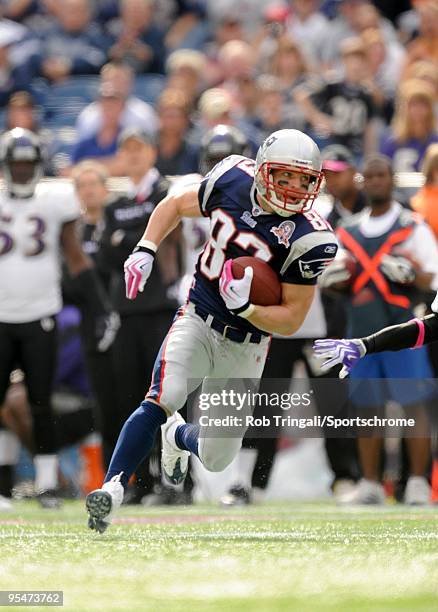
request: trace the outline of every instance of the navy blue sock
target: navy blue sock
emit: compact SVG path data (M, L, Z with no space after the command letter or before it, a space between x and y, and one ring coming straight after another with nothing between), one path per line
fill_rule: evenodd
M157 432L161 425L166 422L167 417L163 409L151 402L145 400L141 404L131 415L126 421L121 431L109 465L108 471L105 477L105 482L109 481L112 477L123 472L121 479L122 485L126 488L130 477L141 462L152 450Z
M187 450L193 453L198 457L198 446L199 432L200 428L199 425L196 425L188 423L183 425L178 426L175 432L175 441L177 446L183 450Z

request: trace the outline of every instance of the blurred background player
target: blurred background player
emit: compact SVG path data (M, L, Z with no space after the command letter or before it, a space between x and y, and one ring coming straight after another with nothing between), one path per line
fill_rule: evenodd
M338 228L337 235L343 248L354 257L357 267L348 298L348 314L347 335L361 337L389 324L398 324L412 318L416 292L429 290L436 285L438 270L438 250L433 234L427 225L393 199L393 170L389 158L377 154L367 158L364 167L364 189L369 205L363 214L353 217ZM382 409L387 399L391 399L417 414L417 437L407 437L406 442L410 463L410 473L405 492L405 502L411 504L428 503L431 491L425 477L430 457L430 432L424 430L425 415L424 404L433 396L433 390L423 386L421 380L434 377L427 352L424 348L420 351L391 354L371 355L363 359L351 373L351 379L371 379L367 386L351 392L351 401L360 408ZM344 502L375 504L383 503L385 496L381 481L380 468L382 441L380 436L366 437L359 436L358 447L363 477L355 490L344 498ZM413 379L408 393L406 385L398 388L395 379ZM373 379L388 379L388 390L384 393L382 385Z
M57 485L56 443L51 405L51 393L56 361L56 314L61 308L60 266L59 249L62 250L85 312L93 322L91 333L92 340L101 350L114 340L114 332L108 328L108 308L93 271L92 263L82 250L76 236L76 221L79 215L79 206L70 187L42 183L42 157L38 138L31 132L18 127L2 136L1 154L5 187L0 200L0 219L2 240L0 254L0 404L3 403L11 371L18 366L24 371L34 425L36 482L36 488L42 502L46 501L50 504ZM7 458L3 458L3 465L8 466ZM7 478L7 466L3 473Z

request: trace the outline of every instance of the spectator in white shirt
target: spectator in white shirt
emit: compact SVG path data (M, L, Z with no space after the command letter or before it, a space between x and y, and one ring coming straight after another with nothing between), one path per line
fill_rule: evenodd
M143 130L152 135L156 134L158 126L158 121L157 116L154 110L151 106L135 96L130 95L133 83L133 72L131 68L125 64L114 62L110 62L103 66L101 73L101 85L109 83L114 89L123 94L125 98L124 107L120 121L120 128L136 127ZM79 140L91 137L98 132L102 124L102 112L99 100L97 100L85 108L80 114L76 124L76 128Z

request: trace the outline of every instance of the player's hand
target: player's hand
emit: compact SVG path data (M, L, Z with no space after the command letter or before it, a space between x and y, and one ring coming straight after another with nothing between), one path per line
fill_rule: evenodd
M131 254L125 262L124 267L126 294L126 298L133 300L135 299L139 291L142 292L147 280L149 277L153 266L154 256L148 252L138 251Z
M329 264L320 275L318 279L318 285L322 288L329 288L335 285L349 281L351 277L351 273L346 267L344 261L340 260L334 260L333 263Z
M118 312L112 311L106 314L98 316L95 321L95 327L96 347L98 352L106 352L113 343L120 327L120 318Z
M250 315L251 306L249 298L253 274L253 270L250 266L246 266L244 276L240 279L233 278L232 267L232 260L230 259L225 262L219 282L219 288L220 294L224 301L227 308L234 314L242 316L245 318Z
M402 256L384 255L381 261L380 268L384 275L391 281L402 284L411 284L415 281L416 274L414 266L410 260Z
M349 374L351 370L366 353L366 348L362 340L356 339L343 339L339 340L329 339L314 340L313 349L316 357L324 361L321 366L322 371L326 371L338 364L344 365L339 374L339 378L345 378Z

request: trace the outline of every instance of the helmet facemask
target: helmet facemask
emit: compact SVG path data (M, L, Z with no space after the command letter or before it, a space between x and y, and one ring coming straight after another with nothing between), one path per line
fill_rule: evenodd
M264 162L259 167L255 179L257 191L262 200L271 207L276 214L287 217L293 214L307 212L312 206L314 201L318 195L320 190L323 177L322 172L305 166L301 166L294 164L271 162ZM276 170L294 172L309 177L309 182L307 187L299 188L282 186L275 182L272 172Z
M28 131L20 128L17 128L4 135L1 143L2 147L1 155L3 167L3 176L9 192L13 197L20 198L29 198L33 196L37 185L43 175L43 163L40 146L35 135Z
M41 163L26 161L14 161L7 164L5 164L3 171L4 177L11 195L20 198L28 198L33 196L36 187L42 176L42 167Z

